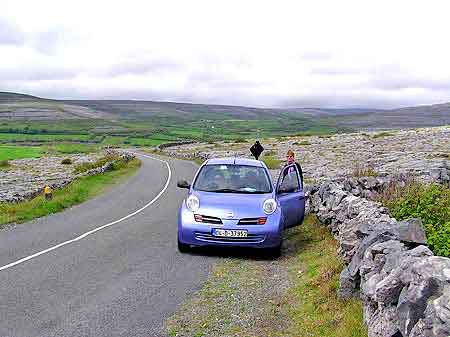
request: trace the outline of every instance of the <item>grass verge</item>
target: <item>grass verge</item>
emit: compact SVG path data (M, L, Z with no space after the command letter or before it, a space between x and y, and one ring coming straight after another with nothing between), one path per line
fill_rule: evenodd
M103 192L109 187L114 184L123 181L130 176L135 173L140 166L140 161L135 159L119 169L92 176L82 177L74 181L69 185L59 190L54 190L52 201L46 201L42 195L30 200L15 204L9 203L0 203L0 226L9 223L20 223L61 211L69 207L87 200Z
M276 260L264 260L257 256L246 256L241 252L236 256L226 257L215 266L209 278L200 290L184 302L166 323L166 329L169 336L188 337L214 337L225 336L248 337L282 337L319 336L354 337L367 336L367 331L363 324L362 305L358 299L342 300L337 297L338 278L343 265L336 252L337 245L332 236L324 226L320 225L314 216L308 216L303 225L287 232L282 257ZM221 251L216 254L226 254Z

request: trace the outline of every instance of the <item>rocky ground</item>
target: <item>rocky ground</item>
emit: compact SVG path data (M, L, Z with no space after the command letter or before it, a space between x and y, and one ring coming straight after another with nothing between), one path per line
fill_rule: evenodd
M282 162L288 149L292 149L296 153L296 158L302 165L305 178L311 181L322 181L333 177L351 174L357 169L364 169L371 167L380 176L398 173L410 173L414 175L420 175L430 181L450 160L450 126L440 127L382 132L370 132L347 134L339 134L328 136L292 137L264 140L265 153L274 152L274 156ZM167 154L187 158L198 157L203 159L215 157L233 156L250 157L249 147L252 143L229 143L220 142L213 144L195 143L166 148L161 150Z
M79 175L91 175L106 171L110 168L111 163L107 163L103 166L91 169L82 173L77 174L75 171L75 166L85 163L92 163L100 158L105 156L106 152L100 152L89 154L74 154L72 155L22 159L9 161L9 167L0 169L0 202L18 202L32 198L41 193L46 185L48 185L53 188L60 188L68 184ZM120 152L120 157L127 161L134 157L131 153L125 152ZM63 159L66 160L70 159L69 163L63 164ZM112 153L108 152L109 156Z
M57 156L38 158L21 159L9 161L10 168L0 171L0 202L10 202L19 201L30 197L42 190L45 185L54 185L63 184L71 180L75 177L74 168L76 165L85 162L93 162L100 157L100 154L90 154L88 155L68 155L63 157ZM70 158L73 164L63 164L61 163L64 158Z

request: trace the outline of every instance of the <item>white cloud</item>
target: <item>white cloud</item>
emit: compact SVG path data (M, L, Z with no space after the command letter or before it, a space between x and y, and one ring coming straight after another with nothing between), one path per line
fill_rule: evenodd
M130 98L185 101L262 106L369 106L373 105L385 107L450 101L450 68L448 64L450 53L446 35L450 28L449 14L450 4L447 0L423 1L307 1L174 1L81 1L67 2L44 0L33 2L21 0L3 2L0 18L0 86L5 89L58 98Z

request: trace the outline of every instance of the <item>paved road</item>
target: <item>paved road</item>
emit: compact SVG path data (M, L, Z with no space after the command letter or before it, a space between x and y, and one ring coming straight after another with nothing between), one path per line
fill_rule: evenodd
M214 258L197 255L180 255L176 248L176 225L177 209L186 192L176 188L176 180L183 178L191 179L197 169L192 162L165 159L169 163L172 175L167 189L156 202L134 216L76 241L7 269L0 270L0 336L20 337L81 336L164 336L161 326L165 319L187 295L199 288L206 277ZM165 163L148 158L141 157L143 165L136 175L123 184L114 188L106 194L58 214L0 231L0 267L77 237L98 227L118 219L144 206L164 188L169 172Z

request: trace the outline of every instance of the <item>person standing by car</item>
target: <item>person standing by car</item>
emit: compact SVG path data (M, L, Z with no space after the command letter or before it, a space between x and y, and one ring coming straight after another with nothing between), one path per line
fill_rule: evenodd
M292 150L288 150L287 153L287 162L285 165L285 166L295 164L297 168L301 181L301 186L303 189L303 175L301 165L297 162L295 160L295 155L293 151Z
M259 157L264 150L263 146L262 146L258 140L257 140L254 145L251 146L250 151L255 158L257 161Z

